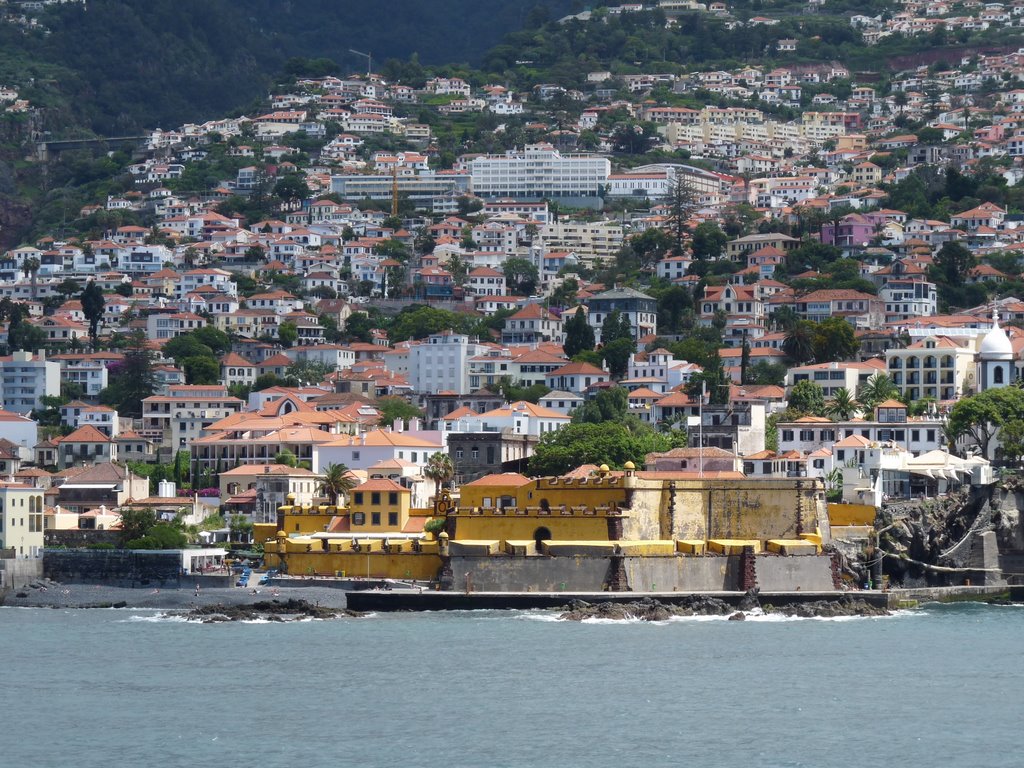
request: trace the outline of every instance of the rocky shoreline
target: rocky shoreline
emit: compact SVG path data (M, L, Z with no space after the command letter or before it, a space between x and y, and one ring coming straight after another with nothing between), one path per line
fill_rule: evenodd
M573 601L566 606L559 618L568 621L583 621L588 619L662 621L677 617L710 616L728 616L729 620L744 620L751 612L801 618L872 617L891 615L890 611L844 594L834 600L825 600L779 606L761 603L755 593L749 593L735 606L719 598L703 595L690 596L676 603L663 603L653 598L643 598L633 602L625 603Z
M214 604L195 608L184 614L188 620L204 623L215 623L262 620L277 622L299 621L309 619L333 619L345 617L361 617L366 614L342 608L333 608L311 603L302 599L291 598L283 601L278 600L260 601L247 605L234 605Z
M304 600L314 605L339 609L346 608L346 594L344 590L326 587L301 585L291 586L259 587L254 595L252 588L227 587L202 587L197 595L193 585L158 587L121 587L97 584L63 584L45 579L22 588L0 594L0 604L10 607L29 607L62 609L103 608L151 609L185 611L214 605L237 606L249 606L262 601L277 599L283 602L292 599Z

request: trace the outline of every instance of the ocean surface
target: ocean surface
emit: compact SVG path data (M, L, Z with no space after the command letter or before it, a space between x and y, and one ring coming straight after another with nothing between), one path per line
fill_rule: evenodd
M194 624L150 610L0 609L1 708L0 713L0 766L41 768L256 766L260 768L338 766L587 766L1021 766L1024 762L1024 607L931 606L885 618L782 620L679 619L660 624L557 621L552 613L426 613L296 623Z

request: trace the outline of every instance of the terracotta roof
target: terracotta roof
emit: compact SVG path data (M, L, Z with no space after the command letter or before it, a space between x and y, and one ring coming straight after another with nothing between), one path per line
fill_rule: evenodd
M525 485L531 482L530 478L518 473L503 473L497 474L487 475L469 483L463 484L462 488L471 487L517 487Z
M83 425L68 435L57 439L56 442L63 443L108 443L112 442L110 438L96 428L90 425Z
M352 493L365 491L378 492L398 492L411 493L411 491L390 479L381 478L368 480L352 488Z

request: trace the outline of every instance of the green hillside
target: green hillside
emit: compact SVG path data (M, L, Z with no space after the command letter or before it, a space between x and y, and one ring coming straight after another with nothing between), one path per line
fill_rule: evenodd
M443 3L426 3L409 0L192 0L89 0L87 6L60 6L37 14L48 32L26 30L14 24L0 22L0 83L15 86L36 105L47 107L46 129L65 136L80 127L102 135L115 135L222 115L264 96L268 85L291 57L328 58L337 63L339 73L364 69L366 60L349 52L352 48L373 54L376 68L390 57L406 58L414 51L424 64L475 63L507 33L545 16L532 10L538 0L447 0ZM547 0L542 4L556 11L570 5L563 0Z

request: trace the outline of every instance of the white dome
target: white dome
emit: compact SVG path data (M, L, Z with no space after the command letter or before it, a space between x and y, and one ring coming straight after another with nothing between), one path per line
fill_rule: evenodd
M1013 360L1013 348L1010 340L1006 333L998 324L998 316L994 312L992 329L986 334L981 343L979 352L982 359L995 360Z

